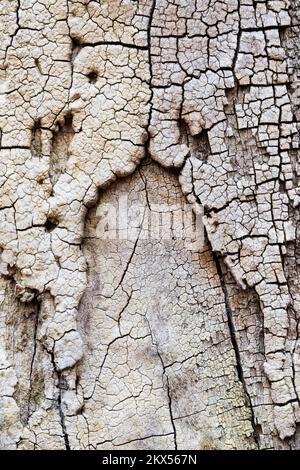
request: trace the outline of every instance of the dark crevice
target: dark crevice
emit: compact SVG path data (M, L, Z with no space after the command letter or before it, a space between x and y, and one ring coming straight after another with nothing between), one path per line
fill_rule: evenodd
M291 399L281 403L282 402L274 402L274 406L281 407L287 406L289 404L298 402L298 399L296 398L292 399Z
M169 408L170 417L171 423L173 430L174 438L174 442L175 450L179 449L178 448L177 441L177 433L174 418L173 413L172 398L170 388L168 374L167 376L165 368L164 366L162 361L162 364L164 368L163 373L163 374L165 377L166 381L168 398ZM162 358L160 356L161 362L162 360Z
M72 65L79 52L82 46L82 45L78 39L74 37L71 37L72 44L71 57L71 61Z
M145 315L145 319L148 325L149 330L152 344L155 348L162 367L162 375L163 383L165 383L167 391L168 403L169 412L171 424L173 430L174 442L174 447L176 451L178 449L177 438L177 432L175 424L175 419L173 414L173 410L172 397L168 374L167 373L165 364L157 343L154 338L153 335L150 323L148 318Z
M32 358L30 366L29 383L29 394L28 398L27 415L27 422L28 422L30 415L30 409L31 401L33 386L33 374L34 364L36 356L37 344L37 333L40 315L41 307L41 303L39 299L35 298L34 310L35 316L34 330L33 339L33 351Z
M129 305L130 302L132 298L133 291L129 292L131 293L129 294L123 289L127 296L127 298L125 304L120 311L118 315L118 325L119 331L121 336L122 335L121 330L121 321L122 315Z
M55 363L54 354L55 353L51 352L50 351L51 361L53 368L58 380L57 389L58 387L58 392L57 403L60 420L66 450L71 450L69 441L69 437L67 431L65 421L65 416L62 407L62 390L66 390L68 388L66 384L66 382L62 376L60 371L57 368Z
M151 206L149 198L147 182L147 179L144 177L143 172L142 172L140 167L138 167L138 172L142 181L144 185L145 194L146 198L146 202L149 210L151 211Z
M240 381L242 382L244 381L240 355L239 349L237 343L232 311L230 306L228 293L224 278L224 273L223 275L221 264L215 252L213 252L213 256L219 277L221 286L224 296L225 303L227 316L231 339L233 347L235 352L236 358L236 363L238 376Z
M152 56L151 53L151 31L156 5L156 0L153 0L150 12L147 33L147 39L148 59L149 63L150 81L150 96L149 103L150 105L148 122L146 128L147 137L144 145L145 151L145 158L151 157L150 150L150 142L151 138L150 127L152 119L153 103L153 98L154 94L152 86L153 76Z
M20 0L17 0L16 17L16 28L12 35L10 37L10 42L8 46L7 46L5 50L5 54L3 63L5 64L6 61L9 48L12 47L13 41L20 29L21 29L20 24L20 8L21 10Z
M282 25L281 26L280 24L275 26L271 25L268 26L266 25L262 27L258 26L258 27L245 28L241 28L241 31L244 32L257 32L262 31L262 32L270 30L269 31L275 30L281 32L290 28L290 26Z
M64 439L66 450L70 450L70 447L68 434L66 428L65 421L65 417L62 408L62 393L60 388L57 402L58 404L59 412ZM60 380L60 375L59 377L59 382ZM59 389L60 387L60 382L59 384Z
M43 75L42 70L40 64L40 62L38 58L35 58L34 61L35 65L37 68L40 74Z
M41 128L41 124L40 120L36 120L32 129L32 134L30 147L32 155L35 157L41 157L42 153L42 145Z
M233 317L233 313L231 307L227 288L222 268L221 263L216 253L213 250L213 259L216 267L224 297L226 311L228 324L232 346L235 354L236 360L237 375L243 387L244 392L246 400L251 412L251 420L253 431L253 437L256 444L259 449L259 429L257 425L256 425L254 412L250 396L247 387L244 376L241 358L237 340Z
M148 46L134 45L136 44L127 43L116 41L99 41L95 42L86 42L80 43L80 47L88 47L107 46L119 46L124 47L128 49L145 50L143 51L148 50Z
M130 336L128 332L127 334L121 335L117 337L114 338L107 346L107 348L102 362L100 366L100 368L95 381L94 384L93 389L90 395L83 398L85 402L90 400L93 396L96 388L97 383L99 380L102 373L103 368L107 359L111 347L115 342Z
M45 227L45 231L49 233L50 232L51 232L58 226L58 222L52 219L48 218L45 223L44 225Z

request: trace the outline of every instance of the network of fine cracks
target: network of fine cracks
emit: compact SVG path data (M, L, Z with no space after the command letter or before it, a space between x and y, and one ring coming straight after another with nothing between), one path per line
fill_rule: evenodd
M0 15L1 44L0 49L0 189L0 240L1 300L8 315L1 322L1 373L3 377L1 416L3 448L93 448L142 446L174 448L294 448L297 443L300 388L299 303L296 285L297 267L290 267L296 245L299 200L297 148L297 76L296 54L298 1L214 0L116 0L101 2L85 0L35 0L30 8L25 0L4 0ZM203 206L206 241L198 252L185 254L176 242L145 242L146 221L164 198L173 217L172 204L183 206L187 200L197 213ZM122 243L97 241L95 223L105 216L102 205L116 199L123 187L133 202L143 202L145 210L134 239ZM23 307L33 331L24 333L26 368L19 367L15 358L20 352L11 339L22 325L11 322L11 310ZM160 235L165 230L162 220L154 222ZM134 431L132 436L125 427L129 420ZM184 389L195 398L191 406ZM197 336L189 329L194 322ZM153 257L157 251L160 265Z

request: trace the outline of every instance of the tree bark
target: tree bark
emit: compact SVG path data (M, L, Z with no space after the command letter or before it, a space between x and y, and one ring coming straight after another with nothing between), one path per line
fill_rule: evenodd
M300 357L299 326L300 311L299 188L299 40L300 0L101 0L2 0L0 8L0 347L0 447L4 449L300 449Z

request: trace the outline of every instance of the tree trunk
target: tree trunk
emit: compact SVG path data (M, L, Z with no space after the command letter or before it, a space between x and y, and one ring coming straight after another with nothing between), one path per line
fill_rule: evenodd
M0 446L7 449L300 449L300 345L299 338L300 294L299 205L300 201L297 123L299 119L299 40L300 0L108 0L98 1L80 0L1 0L0 13L0 273L0 376Z

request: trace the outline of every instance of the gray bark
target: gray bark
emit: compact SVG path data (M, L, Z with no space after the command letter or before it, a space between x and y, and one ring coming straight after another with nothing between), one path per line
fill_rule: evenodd
M2 0L0 7L0 373L0 447L8 449L300 449L300 398L299 181L299 0L109 0Z

